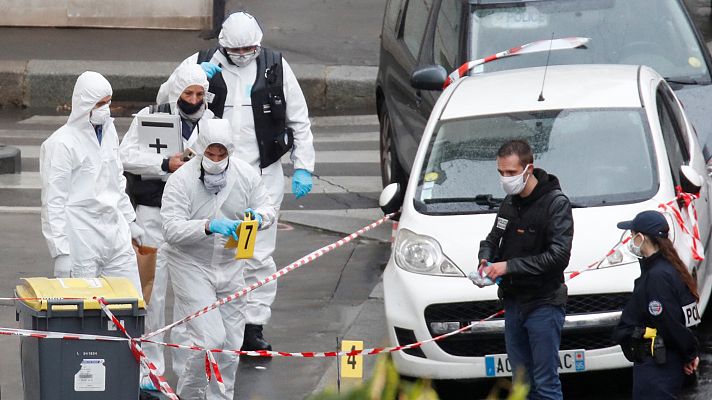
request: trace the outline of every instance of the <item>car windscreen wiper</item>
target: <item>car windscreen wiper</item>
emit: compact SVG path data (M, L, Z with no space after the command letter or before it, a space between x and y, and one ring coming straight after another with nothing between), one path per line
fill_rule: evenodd
M671 84L690 85L701 85L705 83L693 78L679 77L667 77L663 78L669 83Z
M496 198L489 194L481 194L474 197L441 198L429 199L424 200L425 204L452 203L464 203L473 202L479 205L484 206L488 206L490 209L499 207L504 198Z

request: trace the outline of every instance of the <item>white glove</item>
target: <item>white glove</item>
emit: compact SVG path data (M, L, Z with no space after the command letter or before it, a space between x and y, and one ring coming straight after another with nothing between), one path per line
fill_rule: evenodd
M145 230L141 227L140 227L135 221L130 223L131 238L136 241L138 245L142 246L144 241L145 235Z
M72 263L69 255L58 255L54 260L54 276L57 278L67 278L71 277Z

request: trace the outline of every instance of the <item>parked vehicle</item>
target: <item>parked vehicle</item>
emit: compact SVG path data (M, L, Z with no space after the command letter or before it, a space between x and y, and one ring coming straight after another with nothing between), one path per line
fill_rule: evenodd
M441 65L449 74L464 62L485 57L494 53L537 40L573 36L591 38L586 50L552 53L549 59L550 65L577 64L623 64L648 65L664 76L683 102L697 132L707 161L712 155L712 116L708 109L712 101L712 64L708 50L691 20L682 0L542 0L520 1L492 0L388 0L384 17L376 94L380 126L380 148L383 186L391 182L406 183L426 123L440 92L411 86L410 77L416 69L429 65ZM547 61L547 53L510 58L487 64L471 73L489 72L544 65Z
M497 148L506 141L516 138L526 138L534 149L534 164L557 176L564 192L572 201L575 231L568 273L592 267L567 283L569 294L561 345L562 373L626 367L630 365L610 335L640 273L638 260L622 246L606 258L606 254L623 239L616 223L665 203L678 210L676 187L701 195L695 202L702 245L710 245L710 179L694 130L669 82L647 66L599 65L575 65L571 66L549 66L545 82L543 66L464 77L446 89L435 104L419 147L404 196L398 183L390 184L381 195L381 204L387 213L403 206L393 251L383 276L388 335L393 345L403 345L436 337L484 319L502 309L494 286L478 289L466 276L477 268L479 243L491 230L500 201L504 196L495 163ZM503 317L476 324L469 331L393 354L398 370L404 375L445 379L472 378L508 375ZM691 257L691 239L667 210L674 244L698 281L702 313L709 302L712 282L709 258L699 263ZM419 76L424 77L446 79L440 68L433 67ZM687 230L694 224L683 209Z

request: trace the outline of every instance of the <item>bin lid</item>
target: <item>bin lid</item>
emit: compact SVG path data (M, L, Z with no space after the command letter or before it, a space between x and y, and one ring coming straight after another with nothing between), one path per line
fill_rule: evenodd
M138 307L144 309L145 303L132 283L126 278L113 277L91 278L57 278L35 277L21 279L21 284L16 286L16 295L29 307L37 311L47 311L47 300L35 300L39 299L63 299L84 300L84 310L96 310L101 308L98 302L93 297L102 297L108 300L117 299L132 299L139 298ZM54 309L60 310L66 307L69 311L77 306L67 305L65 306L55 306ZM110 309L130 308L130 305L111 305Z

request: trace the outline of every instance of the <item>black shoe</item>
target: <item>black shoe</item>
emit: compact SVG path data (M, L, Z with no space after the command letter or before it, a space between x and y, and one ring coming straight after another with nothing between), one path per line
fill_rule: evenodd
M272 346L268 342L264 340L262 330L263 329L262 325L257 325L247 324L245 327L243 344L241 350L246 351L250 351L263 350L272 351Z

